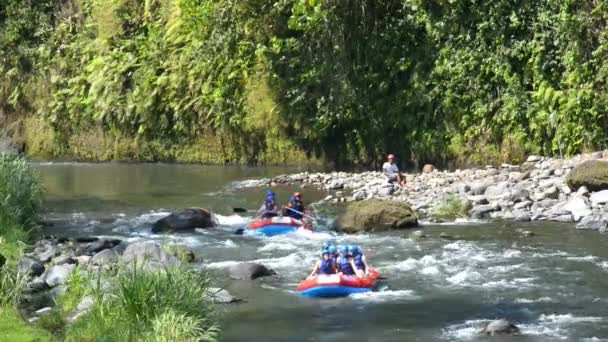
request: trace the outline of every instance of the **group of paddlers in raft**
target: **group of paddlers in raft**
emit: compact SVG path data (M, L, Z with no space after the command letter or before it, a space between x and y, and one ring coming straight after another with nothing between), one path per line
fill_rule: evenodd
M344 245L336 246L326 241L321 252L321 259L317 262L308 278L311 278L319 274L328 275L335 274L351 276L356 276L360 278L364 278L368 276L370 271L366 258L361 248L356 245Z

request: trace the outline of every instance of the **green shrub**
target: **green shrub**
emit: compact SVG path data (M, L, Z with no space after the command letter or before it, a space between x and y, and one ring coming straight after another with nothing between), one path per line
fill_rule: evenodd
M119 270L117 275L107 279L111 282L110 287L97 285L93 290L95 301L89 313L69 328L66 333L66 340L71 341L92 340L115 341L132 341L148 336L161 326L175 325L167 336L194 336L204 336L206 340L215 340L218 329L214 322L213 310L208 302L206 294L208 281L207 276L193 270L181 268L168 269L155 272L143 272L141 265ZM171 316L168 312L174 312L176 316Z
M169 310L154 318L152 322L152 331L151 340L158 342L189 341L216 341L217 329L213 326L209 329L201 328L210 324L206 321L199 318L188 316L184 314L179 314L172 310Z
M3 227L12 224L28 227L36 223L41 205L43 192L37 176L26 160L20 157L4 154L0 154L0 235L4 235L6 232Z
M177 258L183 263L190 263L194 261L195 260L195 256L193 252L187 248L183 246L174 244L170 244L168 245L164 245L163 248L166 252L173 255Z
M445 220L453 220L457 218L466 218L471 208L471 204L467 200L461 199L456 196L450 195L442 201L442 203L432 211L431 216L434 218Z
M11 267L2 267L0 270L0 310L4 310L8 308L15 307L19 302L23 293L23 291L27 283L27 275L17 272L15 268Z
M0 311L0 341L21 342L48 342L53 341L53 337L47 332L45 330L33 327L24 322L16 310L9 308Z

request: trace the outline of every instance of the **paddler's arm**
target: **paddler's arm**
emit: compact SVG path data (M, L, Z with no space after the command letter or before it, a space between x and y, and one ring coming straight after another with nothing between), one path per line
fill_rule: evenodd
M365 255L362 256L362 261L365 267L365 275L368 276L369 274L369 269L370 269L368 264L367 263Z
M317 274L320 266L320 262L318 260L315 264L311 273L307 278L310 278Z

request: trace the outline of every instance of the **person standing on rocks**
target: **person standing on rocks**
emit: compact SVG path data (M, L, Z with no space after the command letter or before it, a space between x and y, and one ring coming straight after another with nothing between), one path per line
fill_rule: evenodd
M400 172L395 162L395 154L389 154L387 158L387 162L384 163L382 168L384 176L386 176L389 183L397 182L401 187L405 187L406 183L405 175Z

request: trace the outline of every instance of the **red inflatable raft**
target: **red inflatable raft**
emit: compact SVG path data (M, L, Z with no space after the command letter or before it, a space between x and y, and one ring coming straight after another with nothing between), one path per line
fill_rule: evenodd
M267 219L256 219L250 223L245 232L249 234L272 236L290 233L300 230L310 232L312 227L310 223L305 221L299 220L289 217L275 217Z
M370 269L369 276L365 278L359 278L355 276L337 275L339 274L327 275L318 275L301 282L297 289L300 294L304 296L315 297L342 297L357 293L371 292L376 284L380 275L376 270Z

